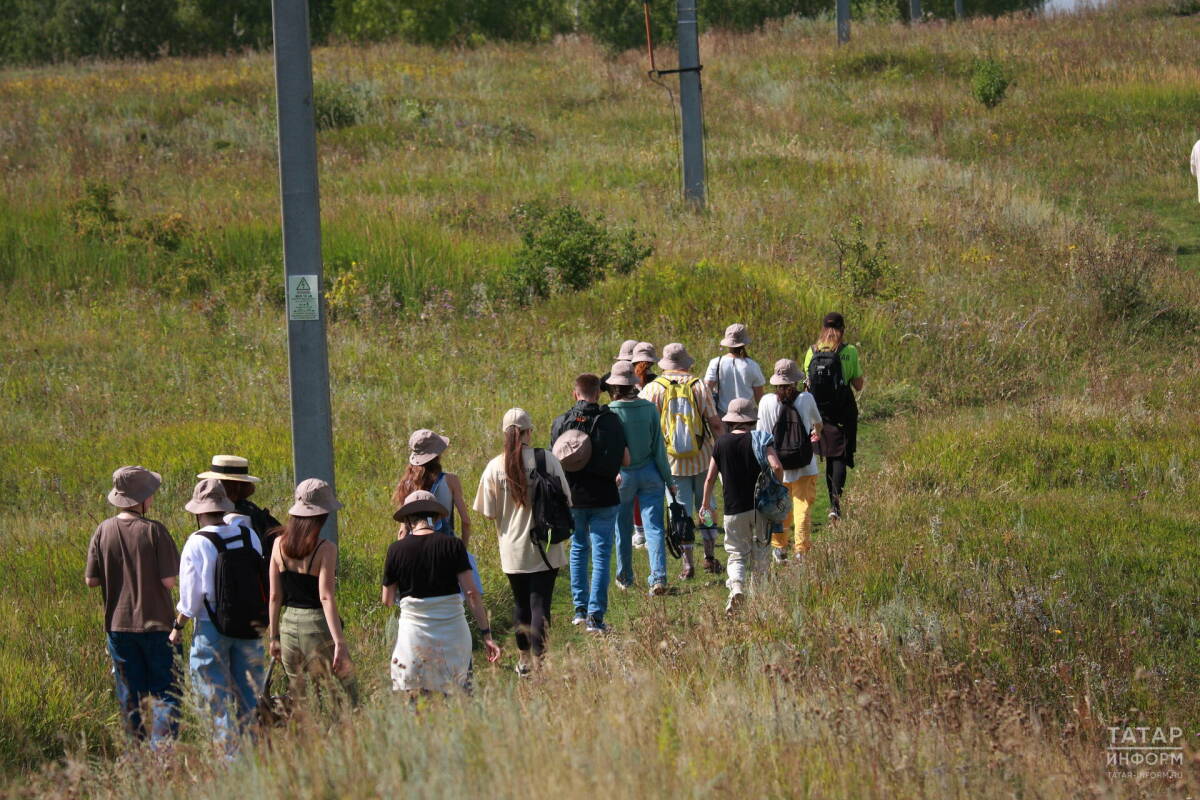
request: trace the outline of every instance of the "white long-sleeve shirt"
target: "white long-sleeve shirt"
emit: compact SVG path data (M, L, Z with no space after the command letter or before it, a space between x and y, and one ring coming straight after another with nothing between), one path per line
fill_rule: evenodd
M229 549L236 549L242 546L243 526L226 524L219 526L207 526L190 535L185 543L180 559L178 612L197 620L208 620L209 616L204 602L206 594L210 603L215 602L215 571L218 552L216 546L200 533L215 531L223 541L229 542ZM245 526L250 536L252 545L261 555L262 547L259 538L249 526Z
M1190 166L1191 174L1197 178L1198 184L1198 198L1200 198L1200 139L1194 145L1191 151L1190 158Z

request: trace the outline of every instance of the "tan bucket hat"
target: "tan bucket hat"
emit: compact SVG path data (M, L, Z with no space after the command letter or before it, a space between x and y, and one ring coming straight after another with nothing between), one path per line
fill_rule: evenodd
M688 371L696 361L689 355L682 343L670 343L665 346L662 358L658 362L658 368L668 371Z
M757 422L758 418L756 405L751 398L735 398L731 401L725 414L722 418L722 421L732 423L750 423Z
M620 361L613 364L607 382L611 386L631 386L636 385L636 377L632 362L626 361Z
M254 483L260 483L261 479L249 474L249 463L247 459L234 455L213 455L209 470L196 475L198 479L213 478L224 480L231 480Z
M769 382L772 385L779 386L803 383L805 379L805 375L794 360L785 358L777 361L774 366L774 370Z
M198 482L194 488L192 499L185 506L185 510L193 514L220 513L229 513L235 510L233 502L229 500L224 487L219 479L213 478L207 478Z
M720 342L720 346L732 348L744 347L750 344L751 340L747 332L746 326L741 323L735 323L728 326L725 331L724 337Z
M621 361L629 361L633 354L635 348L638 344L638 340L625 340L621 345L616 360Z
M520 430L524 431L533 429L533 423L529 414L523 408L515 407L508 410L504 415L502 422L502 432L506 431L509 427L516 427Z
M647 362L655 363L658 359L657 351L655 345L649 342L640 342L634 349L630 360L632 363Z
M315 478L308 478L297 485L294 495L295 502L288 511L289 515L306 517L317 516L332 513L344 506L336 499L333 489L326 481Z
M162 479L160 474L149 470L141 466L123 466L114 471L112 477L113 487L107 495L108 502L118 508L130 508L141 504L154 495L161 485Z
M393 515L393 520L400 521L407 517L416 515L446 517L450 512L437 501L436 497L430 491L418 490L411 493L405 498L404 503Z
M416 466L421 466L438 458L449 446L450 440L429 429L421 429L414 432L410 437L408 442L410 451L409 464Z

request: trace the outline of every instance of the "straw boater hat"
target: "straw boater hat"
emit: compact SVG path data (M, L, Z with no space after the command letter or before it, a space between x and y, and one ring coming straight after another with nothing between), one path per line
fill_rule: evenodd
M636 376L634 371L632 362L622 361L613 364L607 383L611 386L631 386L636 385Z
M805 380L805 376L794 360L785 358L777 361L774 366L774 370L770 380L770 384L777 386L796 384L801 383Z
M449 446L450 440L428 429L422 429L414 432L409 439L409 447L410 451L409 464L413 466L422 466L438 458Z
M750 344L751 340L747 332L746 325L739 323L735 323L728 326L725 331L724 337L720 343L721 346L731 348L744 347Z
M631 358L635 348L638 344L637 340L625 340L621 345L616 360L621 361L629 361Z
M161 475L140 466L124 466L117 469L112 475L113 487L107 495L108 502L119 508L131 508L139 505L153 496L161 484Z
M634 349L630 360L632 363L647 362L655 363L658 359L657 351L653 343L647 342L640 342Z
M294 495L294 502L288 512L292 516L311 517L332 513L344 506L336 499L333 489L326 481L315 478L308 478L297 485Z
M212 478L223 480L230 480L254 483L259 483L261 479L249 474L248 459L234 455L213 455L209 470L199 473L196 477L201 479Z
M502 432L506 431L509 427L517 427L520 431L533 430L532 418L523 408L515 407L508 410L505 414L502 421Z
M687 352L683 344L677 343L670 343L665 346L662 358L658 362L658 367L666 371L686 371L691 368L695 361Z
M444 506L440 504L432 493L424 490L418 490L411 493L405 498L404 503L393 515L393 520L400 521L411 516L428 516L447 517L449 512Z
M234 504L229 500L225 490L219 479L213 478L207 478L198 482L194 488L192 499L185 506L185 510L193 514L222 513L234 512Z
M722 418L722 422L736 423L752 423L758 421L756 405L752 399L739 397L732 400L729 405L726 413Z

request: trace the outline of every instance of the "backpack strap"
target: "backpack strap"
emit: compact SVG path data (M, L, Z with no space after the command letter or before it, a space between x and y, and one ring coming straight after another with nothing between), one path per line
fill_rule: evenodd
M228 548L226 540L213 531L201 531L196 532L201 536L213 544L219 554L225 552Z
M534 448L535 462L535 470L540 474L549 478L546 465L545 450L541 448Z

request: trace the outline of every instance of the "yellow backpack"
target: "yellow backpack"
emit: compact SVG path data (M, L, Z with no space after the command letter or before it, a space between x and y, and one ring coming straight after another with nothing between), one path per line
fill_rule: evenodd
M657 377L656 382L664 387L660 417L660 423L668 455L677 458L686 458L699 453L705 434L704 421L696 405L693 387L700 381L695 376L676 381L663 377Z

